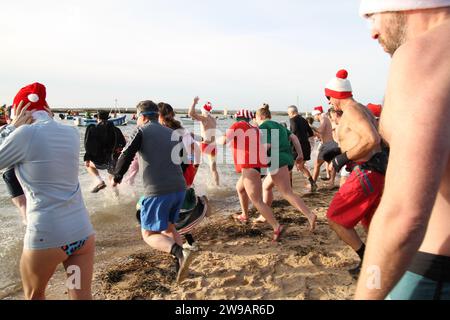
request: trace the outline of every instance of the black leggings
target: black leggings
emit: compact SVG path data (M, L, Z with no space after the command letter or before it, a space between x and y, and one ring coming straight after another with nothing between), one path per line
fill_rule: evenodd
M14 198L24 195L24 192L16 176L14 168L9 168L3 175L3 179L6 185L8 193L12 197L10 198Z

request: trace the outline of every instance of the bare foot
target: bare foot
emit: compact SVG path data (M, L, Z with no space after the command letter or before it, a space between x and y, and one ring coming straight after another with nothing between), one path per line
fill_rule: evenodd
M253 223L257 224L261 223L265 223L267 221L261 214L259 217L253 220Z
M308 218L308 219L310 226L310 232L314 232L316 227L317 216L314 214L312 214L312 216Z
M333 190L336 186L334 182L332 183L330 183L326 184L326 188L329 190Z

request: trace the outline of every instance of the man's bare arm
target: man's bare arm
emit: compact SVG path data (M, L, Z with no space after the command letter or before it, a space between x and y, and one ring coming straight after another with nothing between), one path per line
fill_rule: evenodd
M197 105L199 101L199 97L195 97L192 105L189 109L188 114L192 119L203 122L208 120L207 119L207 118L201 115L197 114L196 109L196 105Z
M384 299L404 274L423 241L430 217L449 158L450 114L449 80L430 71L441 68L433 66L433 59L424 62L423 57L428 57L423 48L418 48L411 53L403 51L407 48L400 48L394 57L381 127L385 128L390 144L390 160L386 177L386 185L381 203L372 221L362 273L357 288L356 299ZM373 275L367 272L377 270L381 271L381 289L374 289L367 285ZM427 117L416 116L423 113L425 107L427 111ZM424 82L423 75L431 77ZM433 86L422 87L425 82ZM377 267L371 270L372 266Z
M320 125L318 128L313 128L314 132L318 135L319 138L324 134L327 127L327 124L325 119L323 118L321 118Z
M351 116L351 125L352 132L356 133L360 138L359 143L349 150L341 150L347 153L348 159L353 160L357 160L362 158L366 156L373 150L380 145L381 138L375 127L368 121L363 112L355 109L351 109L347 111L347 116Z

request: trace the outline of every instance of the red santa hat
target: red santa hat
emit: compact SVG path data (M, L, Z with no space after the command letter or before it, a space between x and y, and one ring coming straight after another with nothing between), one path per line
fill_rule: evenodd
M367 108L371 111L375 118L380 118L381 116L382 109L382 105L368 103Z
M348 98L353 97L352 91L352 87L350 81L346 78L348 78L348 72L345 70L341 70L336 74L336 78L333 78L327 85L325 91L325 95L328 97L332 97L336 99L344 99Z
M211 112L213 108L211 103L209 102L208 102L203 106L203 110L207 112Z
M34 83L21 89L14 98L13 105L16 109L23 100L23 106L28 105L26 104L31 103L30 107L26 110L30 111L37 110L35 111L43 110L47 107L46 96L46 90L45 86L39 83Z
M323 107L322 106L318 106L316 107L315 107L312 113L313 116L319 115L323 113L324 113Z
M254 113L248 110L242 109L235 114L235 118L238 119L238 118L251 119L255 118L255 117Z

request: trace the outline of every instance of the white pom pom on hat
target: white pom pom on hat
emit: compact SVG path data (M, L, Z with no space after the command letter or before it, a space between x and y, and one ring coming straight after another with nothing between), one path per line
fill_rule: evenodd
M343 69L337 72L336 77L331 80L327 85L325 89L325 95L328 97L332 97L338 99L344 99L348 98L353 97L352 88L350 81L348 79L348 74L347 70Z
M39 100L39 96L36 94L29 94L27 98L28 98L29 101L33 103L37 103Z

